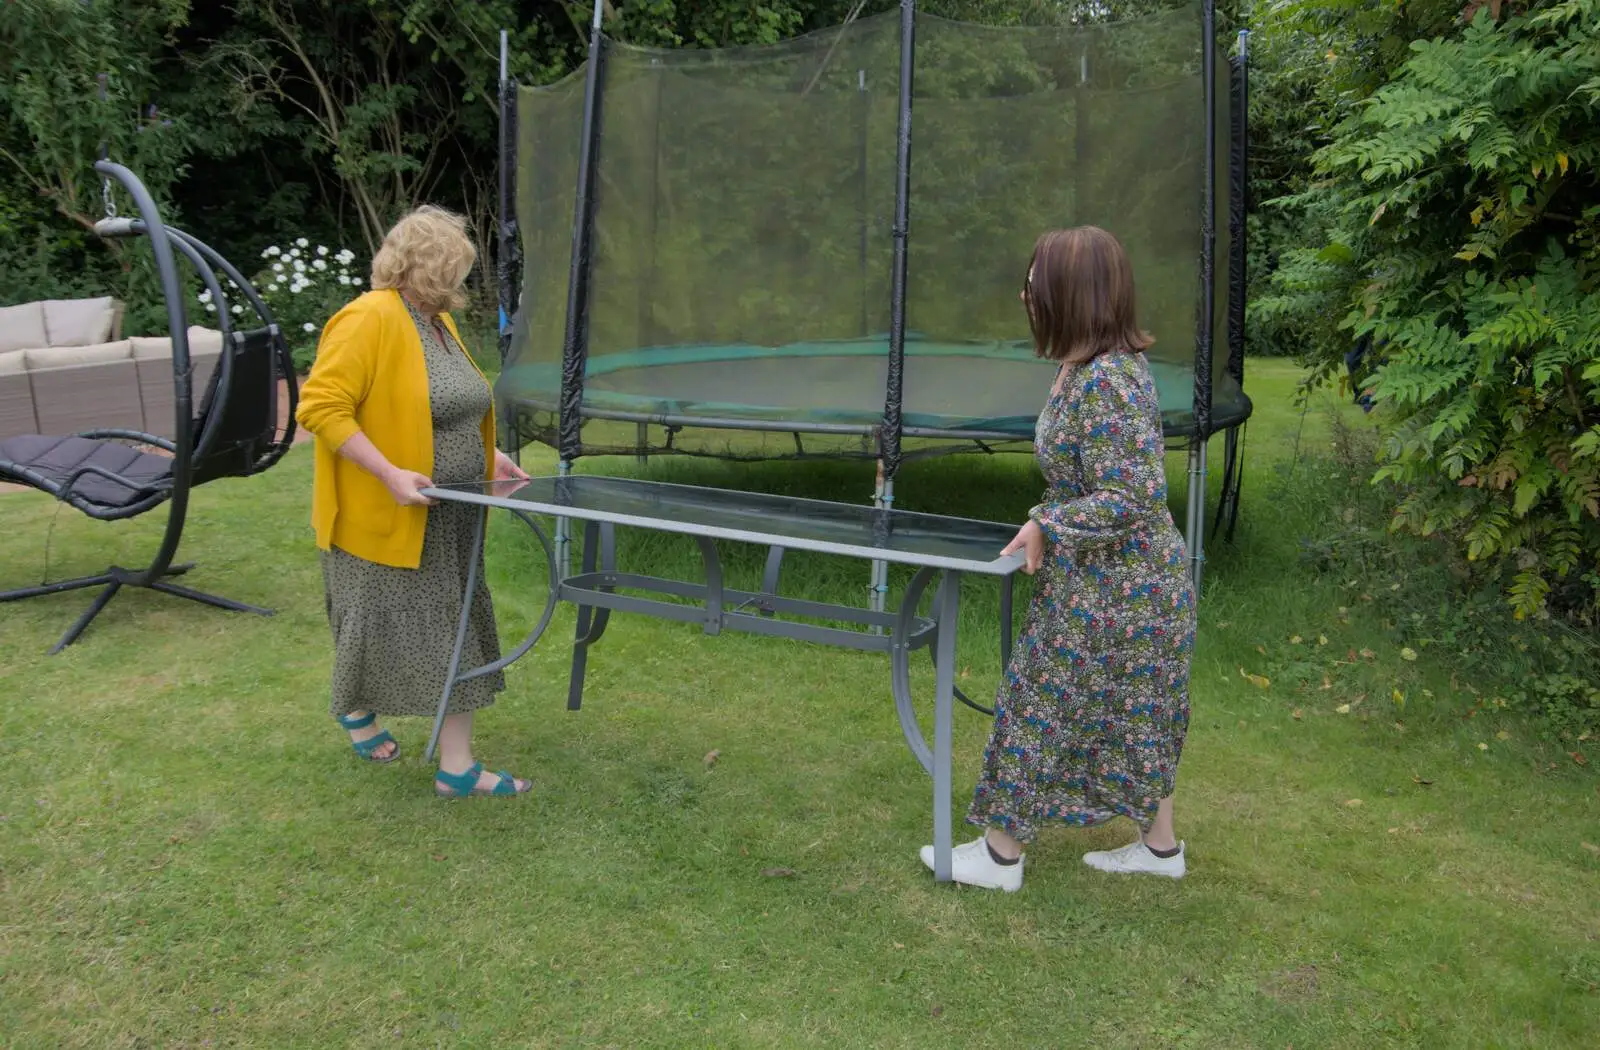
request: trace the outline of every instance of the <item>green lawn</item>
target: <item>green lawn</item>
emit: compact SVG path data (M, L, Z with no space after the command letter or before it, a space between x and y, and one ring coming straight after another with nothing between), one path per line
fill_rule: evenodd
M1329 508L1292 494L1327 470L1327 403L1303 415L1290 404L1293 368L1255 362L1245 512L1236 546L1213 548L1193 677L1193 727L1180 778L1178 818L1192 866L1184 882L1115 880L1084 868L1080 851L1126 841L1128 826L1046 835L1032 852L1025 891L1005 896L934 885L915 857L928 835L929 782L901 744L881 658L619 616L592 657L585 710L563 709L571 610L511 676L508 693L479 723L482 758L536 780L532 798L445 803L432 798L421 720L394 725L406 757L382 769L357 762L324 711L330 649L306 518L311 455L302 447L270 475L201 489L193 505L184 554L200 563L192 585L278 608L275 619L238 617L142 592L120 595L76 647L53 659L42 653L85 604L81 594L0 607L0 1043L7 1047L1295 1047L1595 1047L1600 1027L1600 798L1594 773L1486 702L1500 683L1460 681L1440 649L1407 654L1346 589L1303 568L1297 541ZM0 495L0 586L17 586L144 558L160 520L100 526L33 494ZM1026 457L917 464L900 484L901 506L1017 520L1037 493ZM869 469L664 464L658 473L861 499L870 493ZM506 638L525 631L544 594L527 539L502 522L491 535L490 569ZM992 584L967 588L961 677L981 697L998 677ZM802 594L865 597L864 565L796 558L787 581ZM690 571L692 544L627 537L623 564ZM983 718L958 709L958 815L986 732ZM729 551L734 583L759 573L759 553ZM585 469L639 470L621 459Z

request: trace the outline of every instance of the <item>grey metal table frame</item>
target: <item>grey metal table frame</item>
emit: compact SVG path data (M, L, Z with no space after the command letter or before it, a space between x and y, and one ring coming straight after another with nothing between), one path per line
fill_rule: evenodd
M581 707L588 652L604 635L611 611L639 613L673 621L699 624L708 636L731 630L890 654L892 695L906 744L933 781L933 831L936 881L950 882L953 706L958 699L976 708L955 686L955 648L962 576L967 573L998 578L1001 584L1001 657L1008 660L1011 643L1012 584L1023 557L998 554L1016 527L812 500L786 500L789 504L823 510L869 511L889 529L897 518L994 532L993 559L985 561L864 544L835 543L803 535L779 517L764 519L771 527L761 532L573 505L560 498L541 502L513 494L530 484L584 483L583 475L529 481L434 487L423 492L434 500L480 505L467 584L450 661L426 755L432 759L453 690L459 684L506 668L530 651L548 628L558 602L566 600L578 607L567 707L575 712ZM491 664L464 670L460 666L489 509L504 509L533 531L544 551L551 581L545 607L530 632L519 644ZM783 556L788 549L904 564L916 570L895 612L783 597L777 594ZM618 525L694 537L704 563L705 582L697 583L618 571L615 533ZM716 540L748 543L769 548L759 594L725 587ZM931 646L936 672L932 746L917 720L911 689L910 653ZM555 547L535 516L584 522L581 572L567 576L558 565ZM756 505L772 496L605 478L611 487L701 492ZM917 613L923 596L936 575L939 579L929 617ZM784 614L858 625L864 630L785 620ZM696 600L694 605L618 593L623 589Z

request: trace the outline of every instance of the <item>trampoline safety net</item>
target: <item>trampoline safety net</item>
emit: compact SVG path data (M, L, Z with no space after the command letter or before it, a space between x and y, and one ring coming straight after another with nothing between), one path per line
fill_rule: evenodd
M891 13L764 48L664 51L602 41L580 454L670 451L745 458L803 455L876 456L886 410L901 42L900 17ZM902 415L907 452L1029 440L1053 371L1034 356L1018 294L1035 237L1048 228L1094 223L1115 232L1131 255L1169 438L1180 441L1193 433L1206 131L1199 15L1190 8L1108 25L1057 29L984 27L916 16ZM502 418L519 439L557 445L585 76L582 68L557 84L517 92L516 211L525 257L509 356L496 387ZM1249 403L1225 367L1223 280L1219 280L1214 318L1213 427L1232 425L1248 414ZM1227 158L1227 62L1217 61L1217 163ZM1226 222L1218 222L1217 272L1226 265ZM1217 178L1217 212L1225 210L1225 177Z

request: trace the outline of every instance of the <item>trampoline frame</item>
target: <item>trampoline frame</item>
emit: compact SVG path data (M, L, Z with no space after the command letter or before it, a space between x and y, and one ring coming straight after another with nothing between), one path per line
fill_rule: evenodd
M879 451L874 506L892 508L896 474L908 455L901 445L904 438L975 444L983 452L1028 441L1014 433L906 427L903 412L912 117L916 21L916 0L900 0L900 58L888 365L883 423L870 427L843 423L729 419L625 411L584 406L599 117L604 78L603 0L594 0L588 42L561 366L562 378L558 402L519 400L516 407L553 408L557 417L558 471L566 476L583 453L581 430L585 419L635 422L640 430L640 456L648 454L647 426L655 423L673 431L690 427L792 434L803 455L802 434L857 435L876 442ZM1224 434L1222 486L1214 527L1231 541L1240 503L1244 430L1250 413L1218 423L1213 417L1212 384L1216 314L1217 98L1215 1L1200 0L1202 86L1205 115L1204 168L1199 267L1200 295L1195 334L1193 427L1165 428L1169 451L1187 451L1188 486L1185 531L1193 585L1200 592L1205 560L1209 439ZM1239 31L1237 48L1229 58L1228 231L1226 325L1228 354L1223 366L1244 392L1247 178L1248 32ZM508 74L508 34L502 31L500 44L500 153L497 264L501 363L506 362L520 297L522 255L516 209L517 82ZM570 566L571 535L566 520L556 520L555 547L561 566ZM887 590L887 565L873 564L872 608L882 611Z
M882 430L882 422L845 421L859 413L842 409L812 410L816 418L800 421L746 414L717 414L753 408L749 404L694 397L702 409L692 412L664 408L682 398L605 389L593 400L612 404L585 403L583 418L663 426L668 430L667 451L676 452L670 441L673 431L691 427L768 432L873 437ZM873 336L857 339L820 340L774 347L732 344L659 346L586 357L585 396L592 394L598 377L619 375L639 369L757 360L882 356L877 348L883 337ZM975 418L956 427L913 422L941 416L936 412L904 412L900 433L905 437L1012 444L1032 442L1037 409L1023 416ZM967 357L988 362L1041 364L1029 342L1005 341L964 343L938 342L905 351L907 361ZM519 394L517 406L553 414L560 410L558 400L534 394ZM1192 411L1187 422L1177 422L1163 414L1164 437L1186 441L1194 435ZM1241 425L1251 410L1246 398L1243 405L1230 405L1231 413L1219 421L1212 401L1212 422L1220 429ZM629 402L654 402L651 408L630 408ZM1160 387L1160 363L1151 360ZM912 368L920 374L930 366L920 363ZM902 461L916 457L902 450Z

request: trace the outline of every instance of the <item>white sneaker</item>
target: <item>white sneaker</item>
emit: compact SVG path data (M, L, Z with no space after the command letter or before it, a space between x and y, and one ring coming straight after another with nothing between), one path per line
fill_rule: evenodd
M1141 841L1136 841L1116 850L1088 852L1083 858L1084 863L1102 872L1120 874L1139 873L1159 875L1181 880L1186 873L1184 842L1179 842L1177 855L1165 858L1158 857Z
M956 846L952 850L952 877L955 882L982 888L1014 892L1021 889L1025 854L1013 865L1001 865L994 860L990 853L984 835L974 841ZM934 846L925 844L920 851L921 860L930 871L934 869Z

